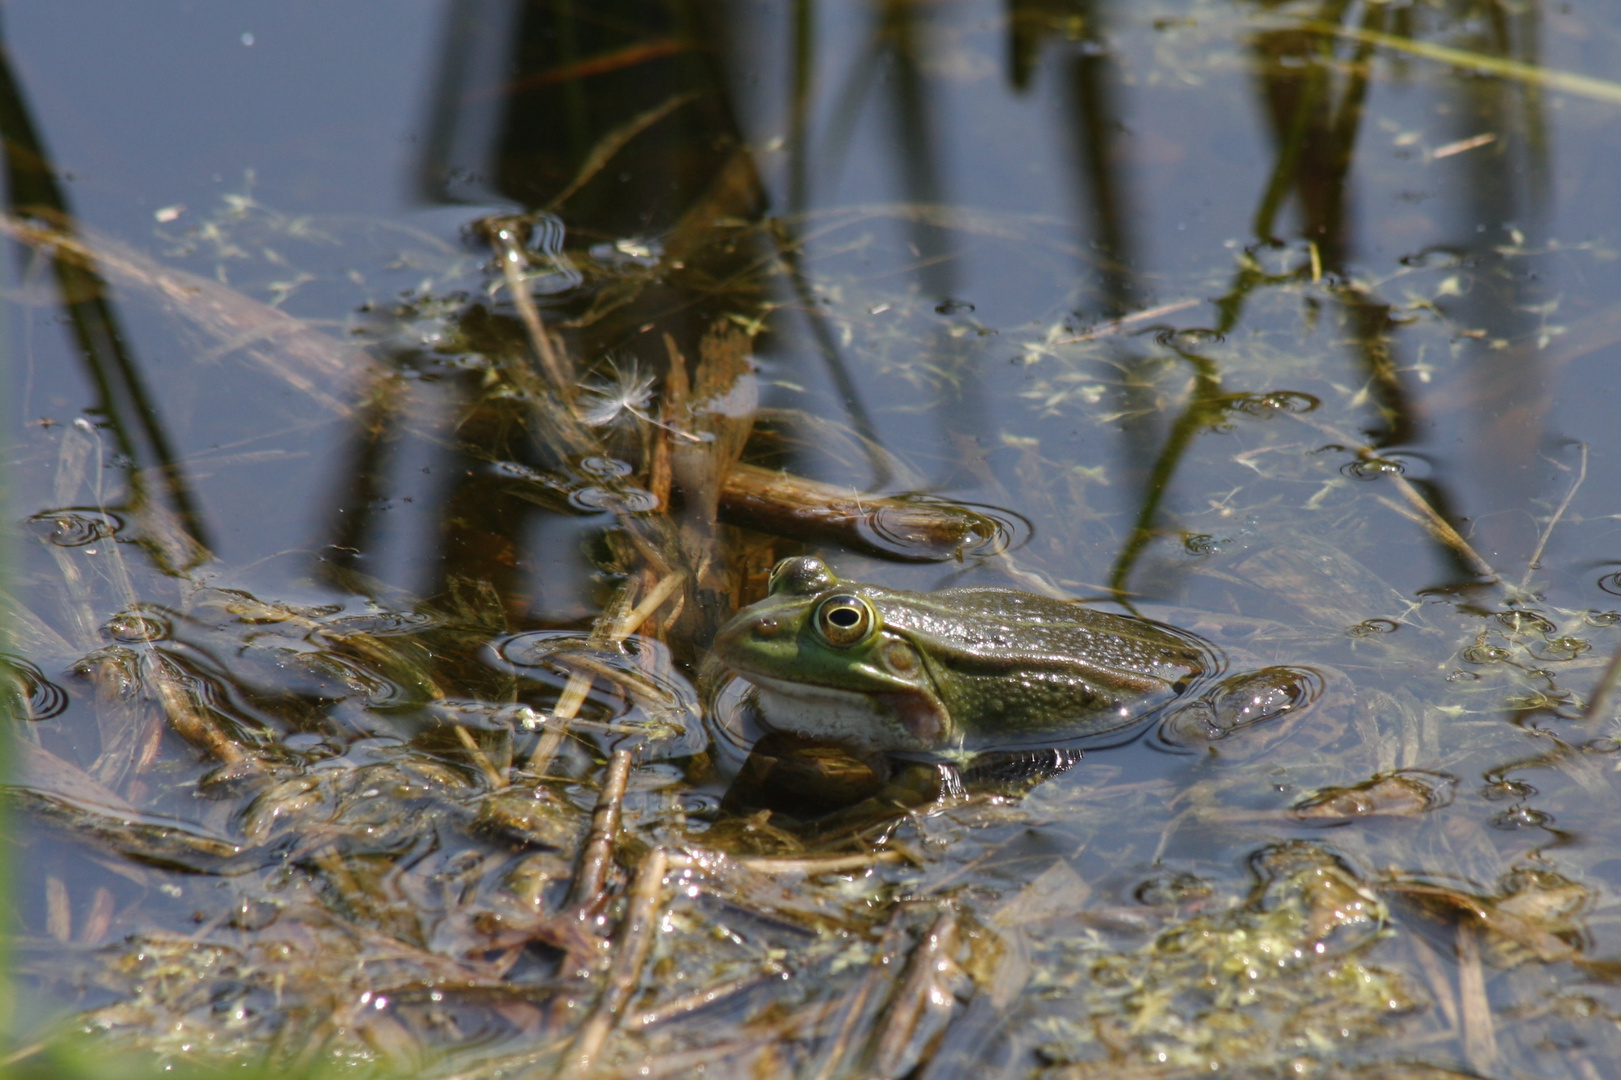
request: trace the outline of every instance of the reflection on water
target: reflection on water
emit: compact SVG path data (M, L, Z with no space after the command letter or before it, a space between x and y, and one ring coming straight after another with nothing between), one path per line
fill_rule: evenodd
M448 0L432 16L409 171L412 204L387 217L346 217L347 193L239 178L290 153L284 145L237 147L207 200L124 181L114 161L154 147L65 99L40 4L10 4L0 83L11 278L10 637L3 660L13 733L14 956L29 999L5 1029L25 1063L56 1021L174 1059L264 1055L281 1072L333 1057L409 1075L688 1075L698 1066L755 1076L1595 1076L1616 1056L1617 714L1610 353L1617 345L1613 13L1601 5L1094 0L757 2ZM1128 609L1215 642L1237 672L1134 745L900 762L761 736L708 644L735 610L763 595L776 560L811 550L847 577L905 589L994 584ZM369 138L331 101L306 128L338 157ZM231 49L266 48L304 15L264 10ZM990 651L1009 676L1076 657ZM79 54L121 45L76 28Z

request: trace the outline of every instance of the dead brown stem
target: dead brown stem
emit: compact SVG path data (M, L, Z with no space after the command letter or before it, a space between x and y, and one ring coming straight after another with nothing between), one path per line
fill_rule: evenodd
M825 858L789 858L754 856L739 857L733 860L739 867L759 873L775 875L779 874L796 873L811 876L828 873L848 873L869 868L878 864L902 861L907 857L903 852L892 850Z
M901 933L904 909L898 907L892 915L872 960L860 983L847 997L839 1030L815 1074L815 1080L829 1080L838 1070L845 1056L853 1033L867 1007L867 1002L889 970Z
M663 895L663 883L667 868L667 852L662 848L655 848L643 859L628 895L628 907L617 936L614 959L596 1008L581 1028L564 1056L556 1075L560 1078L582 1074L590 1068L618 1022L639 980L652 944Z
M150 680L161 708L174 731L193 746L224 766L237 767L246 763L248 755L207 711L198 707L182 675L173 670L173 664L156 649L151 651Z
M1612 694L1618 678L1621 674L1621 648L1618 648L1610 659L1590 694L1589 699L1583 713L1584 720L1590 721L1598 718L1604 711Z
M457 724L453 726L459 740L468 752L474 763L485 776L493 788L499 789L507 786L508 780L504 773L498 771L465 725Z
M739 977L684 996L657 1008L637 1013L624 1019L623 1025L627 1030L640 1031L696 1011L781 975L784 969L774 963L768 961L758 973Z

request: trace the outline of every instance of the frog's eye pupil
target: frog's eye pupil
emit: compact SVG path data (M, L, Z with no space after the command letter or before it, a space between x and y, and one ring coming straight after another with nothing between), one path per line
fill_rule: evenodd
M876 616L864 600L856 596L842 594L830 597L823 601L817 613L816 624L821 637L828 643L837 647L848 647L867 639L876 626Z

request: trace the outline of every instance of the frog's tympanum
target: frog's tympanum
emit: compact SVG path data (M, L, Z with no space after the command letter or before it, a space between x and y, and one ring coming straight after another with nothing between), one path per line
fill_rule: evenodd
M1217 672L1222 664L1214 648L1198 637L1156 622L1089 609L1079 603L994 587L949 589L923 594L839 580L819 558L784 559L773 571L769 597L740 611L718 634L714 646L719 659L755 685L762 719L778 730L842 744L861 752L919 752L1088 737L1125 728Z

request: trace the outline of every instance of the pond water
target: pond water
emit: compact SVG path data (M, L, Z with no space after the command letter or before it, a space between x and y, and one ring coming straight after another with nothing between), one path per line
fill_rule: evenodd
M0 135L6 146L6 434L9 960L3 1067L59 1076L77 1038L154 1069L240 1066L364 1076L1607 1077L1621 1058L1621 787L1621 567L1616 362L1621 356L1619 12L1606 3L1006 0L401 0L343 5L8 2L0 13ZM1058 736L974 760L945 746L904 760L785 740L709 650L718 628L765 593L778 560L810 553L843 579L901 590L1003 587L1154 619L1197 636L1258 706L1157 713L1092 742ZM1012 677L1081 663L1046 644L975 646ZM1009 711L979 709L993 745Z

